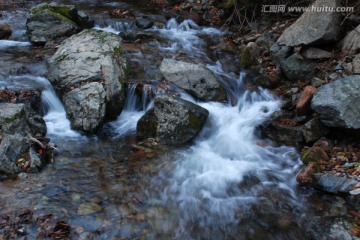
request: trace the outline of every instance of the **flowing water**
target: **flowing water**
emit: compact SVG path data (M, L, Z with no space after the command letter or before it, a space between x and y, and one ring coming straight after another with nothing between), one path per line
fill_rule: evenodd
M29 174L28 178L20 180L8 180L0 183L0 214L13 210L30 209L39 215L52 213L56 218L71 224L74 239L305 239L301 225L304 206L302 198L297 192L295 179L300 163L296 149L284 146L276 146L269 141L257 137L256 127L268 118L275 111L279 109L280 101L265 89L246 90L246 74L240 71L224 72L220 59L216 59L208 50L210 44L216 43L223 33L218 29L200 27L190 20L179 23L174 19L146 31L163 40L139 44L124 44L130 64L136 68L131 78L133 85L128 86L125 108L116 120L106 125L101 137L85 136L71 129L64 107L44 75L46 68L44 61L34 59L34 52L49 57L53 52L29 47L24 34L25 11L36 1L29 1L22 9L9 9L4 15L5 20L16 28L16 36L9 41L0 40L0 61L5 63L0 68L0 87L17 88L42 88L43 110L49 137L59 146L55 162L49 165L39 174ZM211 113L204 129L193 143L176 148L163 146L144 152L133 148L137 120L152 106L152 100L158 91L170 91L207 109ZM163 58L172 58L206 64L222 81L232 99L232 103L198 102L172 85L163 90L158 68ZM102 3L98 1L82 1L77 3L97 19L97 29L117 33L127 29L127 25L115 19L104 20L106 10L121 6L132 7L122 2ZM9 74L8 68L23 65L29 68L30 73L18 75ZM29 239L36 239L37 229L33 226L28 226L26 230Z

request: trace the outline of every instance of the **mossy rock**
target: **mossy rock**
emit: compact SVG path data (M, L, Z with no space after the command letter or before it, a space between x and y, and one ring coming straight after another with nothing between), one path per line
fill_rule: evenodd
M147 138L157 138L165 144L172 145L177 145L186 143L190 141L195 137L196 137L203 127L209 114L207 110L197 105L179 98L170 96L163 95L156 98L154 102L154 108L150 110L138 121L137 128L137 136L142 139Z
M250 48L246 47L242 49L240 59L240 63L241 67L245 69L249 69L253 64L254 63L253 59L251 55Z
M318 164L323 161L327 162L328 160L329 162L329 158L325 150L318 146L314 146L306 150L303 154L301 158L301 159L305 164L309 164L311 162Z
M32 7L31 12L32 14L37 15L42 13L46 11L47 10L57 15L59 15L69 19L73 19L76 18L77 14L77 12L76 8L72 5L68 5L49 3L51 4L45 3L43 3L33 8Z

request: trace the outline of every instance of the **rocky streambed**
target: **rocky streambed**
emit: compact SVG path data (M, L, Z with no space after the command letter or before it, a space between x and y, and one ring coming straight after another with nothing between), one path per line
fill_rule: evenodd
M356 140L358 126L356 102L358 79L355 56L341 62L342 69L323 81L316 70L313 56L328 59L330 54L311 48L320 42L330 44L340 40L343 34L335 30L341 16L325 13L318 32L305 34L297 29L318 21L318 17L307 13L285 31L274 44L272 35L275 31L257 36L238 51L229 51L223 44L233 34L211 27L198 26L194 21L178 18L178 14L137 3L88 1L41 4L35 0L7 6L1 15L0 48L0 85L1 161L0 236L6 239L302 239L356 239L359 234L358 169L359 152ZM258 71L263 56L270 53L274 64L283 75L275 79L292 80L294 84L285 83L281 98L263 87L278 87L269 71L268 79ZM341 41L343 50L350 48L346 42L352 40L351 51L356 54L357 33L351 32ZM273 47L266 49L263 45L269 41Z

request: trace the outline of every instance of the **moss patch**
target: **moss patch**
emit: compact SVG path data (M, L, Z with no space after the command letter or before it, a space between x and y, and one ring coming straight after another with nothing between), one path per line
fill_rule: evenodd
M31 9L31 13L35 15L37 15L45 12L45 11L52 15L57 17L63 20L70 25L73 26L77 27L76 23L70 19L74 18L73 17L72 11L74 11L74 9L69 6L64 5L60 4L55 6L51 6L50 4L41 4Z
M54 13L55 13L59 14L68 18L71 18L71 13L72 9L68 6L60 4L61 5L52 6L49 4L41 4L31 9L31 13L36 15L39 14L40 14L46 10L48 10Z

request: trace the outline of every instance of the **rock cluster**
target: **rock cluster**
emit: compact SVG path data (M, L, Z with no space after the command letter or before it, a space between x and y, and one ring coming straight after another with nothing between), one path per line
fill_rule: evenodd
M45 165L47 159L46 154L47 149L44 147L47 143L41 143L42 140L47 141L44 137L46 133L46 126L42 117L31 108L29 103L0 103L0 179L12 177L22 172L35 172ZM37 139L31 136L37 136Z

